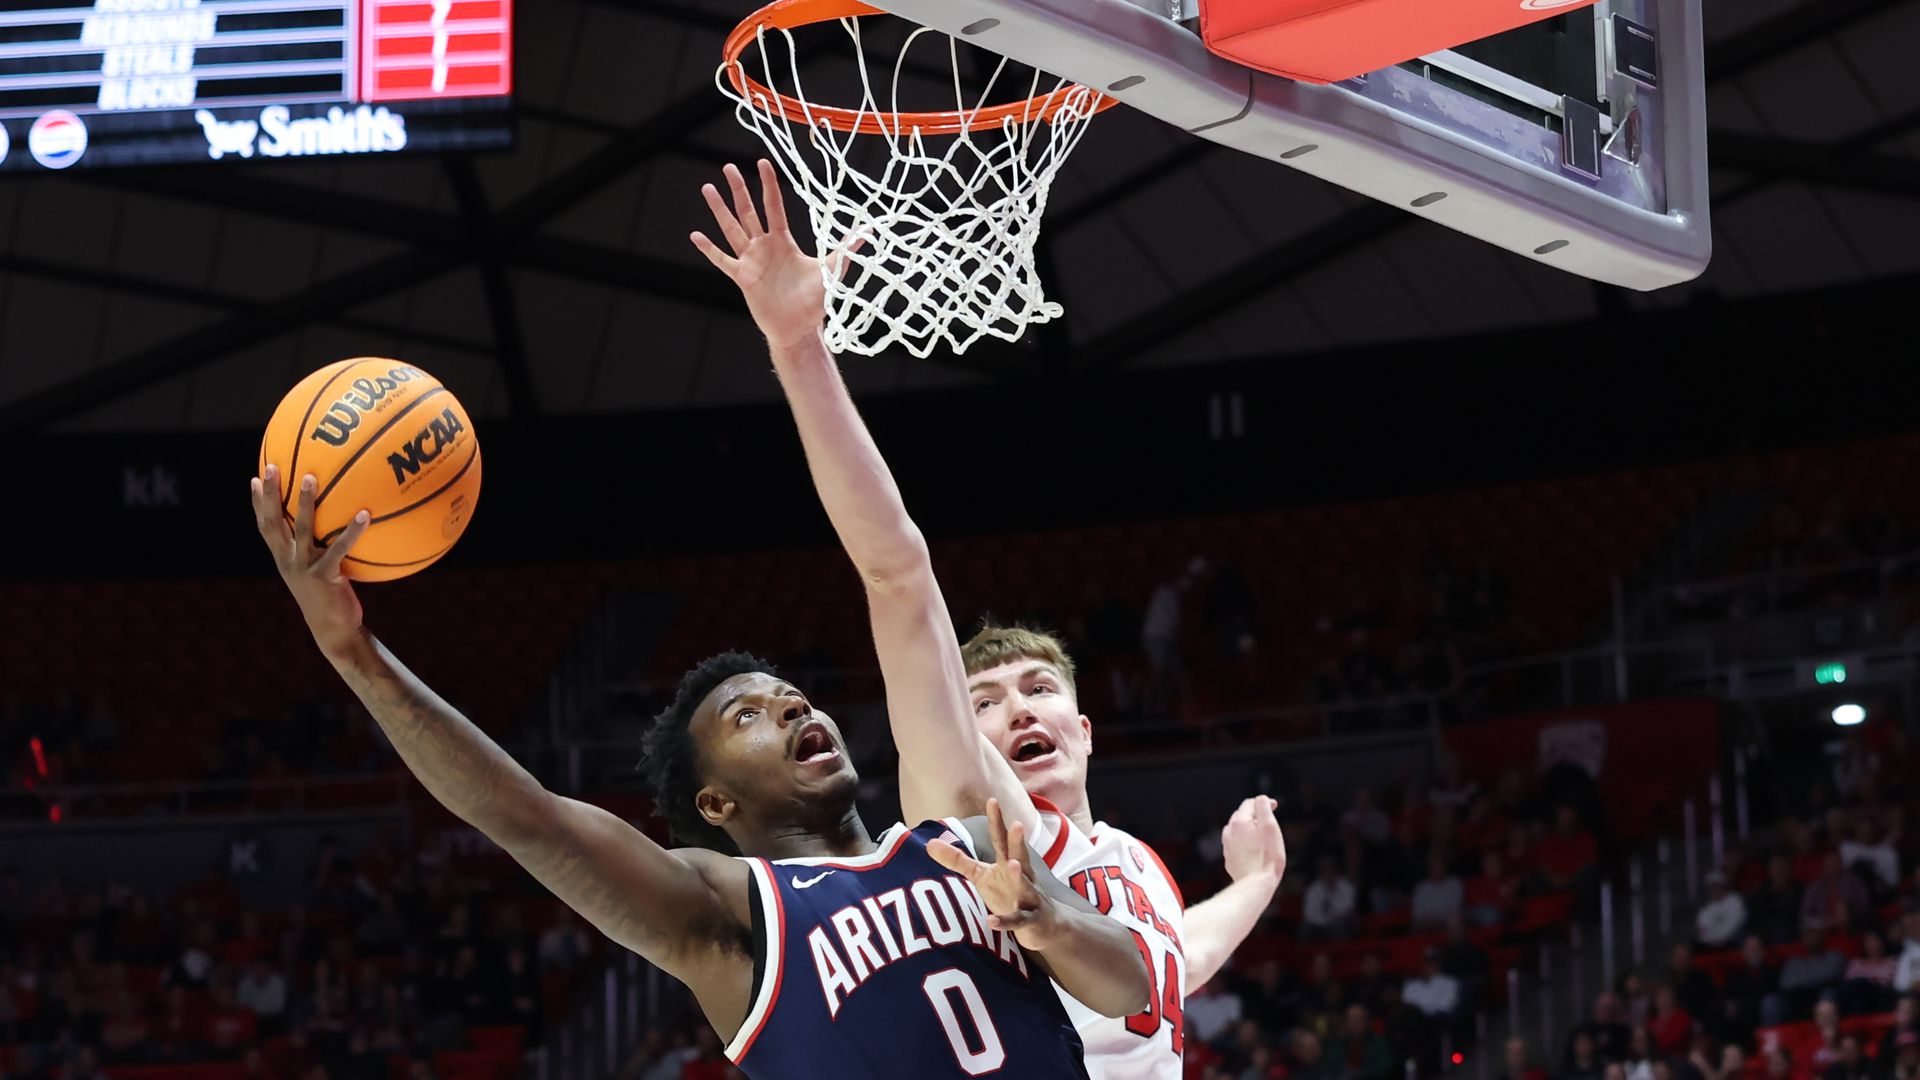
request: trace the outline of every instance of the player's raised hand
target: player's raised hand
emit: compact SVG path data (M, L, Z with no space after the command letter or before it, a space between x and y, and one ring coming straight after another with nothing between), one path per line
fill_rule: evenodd
M764 226L741 170L731 163L723 169L732 203L713 184L704 185L702 190L726 249L698 230L689 237L696 248L739 287L757 324L775 348L793 345L818 331L825 312L825 291L821 260L802 251L790 230L778 177L771 162L762 158L758 164L765 215ZM843 268L836 259L835 272Z
M265 476L251 479L250 490L257 530L273 555L277 569L288 586L323 652L346 644L362 627L362 609L351 585L341 572L341 562L370 522L363 509L332 543L324 547L315 542L313 525L316 500L316 480L310 473L297 481L294 520L288 523L281 501L278 467L269 463L265 468Z
M1278 802L1267 796L1263 795L1245 799L1222 830L1223 861L1230 877L1236 881L1259 874L1271 874L1276 881L1284 874L1287 858L1284 837L1274 814Z
M1016 822L1009 828L996 798L987 801L987 822L997 861L989 864L975 860L951 843L936 840L927 850L937 863L967 879L980 894L990 914L988 923L995 929L1012 932L1024 948L1042 952L1059 938L1058 914L1051 899L1036 886L1030 865L1024 825Z

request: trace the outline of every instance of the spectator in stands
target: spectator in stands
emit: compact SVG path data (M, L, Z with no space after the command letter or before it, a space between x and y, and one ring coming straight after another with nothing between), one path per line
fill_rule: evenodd
M1902 1033L1920 1034L1920 998L1913 995L1901 995L1896 1000L1893 1010L1893 1021L1891 1026L1881 1033L1877 1049L1876 1059L1882 1066L1892 1061L1897 1049L1895 1042Z
M1353 807L1341 816L1341 826L1356 832L1364 844L1379 845L1386 843L1392 831L1392 823L1386 815L1375 806L1371 791L1363 786L1355 790Z
M1310 963L1308 978L1299 995L1298 1009L1304 1021L1310 1023L1316 1017L1338 1013L1346 1004L1344 986L1333 978L1332 957L1324 952L1317 952ZM1258 1018L1264 1002L1257 998L1247 1004L1249 1014ZM1323 1034L1327 1032L1329 1025L1320 1025L1315 1029Z
M1215 976L1188 995L1184 1008L1188 1033L1203 1042L1211 1043L1241 1019L1244 1007L1240 996L1226 990L1220 977Z
M1920 898L1910 898L1907 903L1902 918L1903 936L1902 949L1897 963L1893 986L1896 992L1906 994L1920 991Z
M1838 1060L1842 1035L1840 1014L1836 1003L1830 998L1822 998L1813 1009L1813 1026L1818 1037L1818 1045L1808 1059L1809 1067L1818 1072L1822 1072Z
M1302 940L1338 940L1351 936L1354 927L1356 892L1354 884L1342 875L1334 859L1328 855L1320 860L1318 877L1305 889L1300 930Z
M1839 845L1841 865L1862 877L1876 892L1891 894L1900 884L1899 857L1894 845L1898 837L1881 829L1871 811L1864 811L1855 819L1851 837Z
M373 910L361 919L355 935L361 952L375 956L388 956L399 952L412 934L407 920L398 909L396 898L390 890L381 889L378 893Z
M1683 1006L1673 986L1663 983L1656 987L1654 993L1654 1012L1647 1025L1657 1050L1663 1055L1669 1057L1683 1054L1688 1047L1693 1029L1693 1018Z
M1342 1080L1349 1075L1343 1064L1328 1057L1325 1053L1321 1039L1311 1030L1300 1028L1291 1032L1289 1048L1291 1060L1287 1072L1288 1080Z
M1872 1075L1871 1064L1864 1055L1859 1037L1853 1034L1845 1034L1840 1039L1838 1059L1827 1068L1824 1074L1824 1080L1870 1080Z
M1422 965L1419 975L1406 981L1401 993L1402 1000L1437 1026L1445 1026L1452 1022L1462 1006L1461 988L1458 980L1440 970L1437 948L1429 946L1424 952Z
M1691 947L1683 942L1674 945L1670 951L1668 977L1681 1007L1694 1017L1704 1017L1710 1012L1712 1003L1719 992L1711 977L1694 963Z
M1467 778L1457 757L1450 754L1446 757L1443 779L1428 795L1435 807L1451 807L1463 818L1479 794L1479 785Z
M254 1040L257 1033L255 1015L236 1001L232 992L223 981L216 981L213 985L209 1010L201 1020L201 1027L208 1045L215 1056L225 1059L239 1058L246 1044Z
M1427 876L1414 887L1411 899L1411 923L1415 932L1428 931L1441 928L1462 915L1464 907L1464 886L1460 879L1449 871L1445 858L1435 852L1427 858Z
M1805 886L1822 875L1826 852L1818 846L1813 830L1802 820L1790 818L1781 827L1792 868L1794 880Z
M1278 960L1269 959L1260 964L1251 980L1234 979L1236 994L1227 995L1234 1002L1235 1022L1242 1016L1253 1018L1264 1030L1277 1031L1294 1024L1297 1010L1303 1008L1302 995L1290 985ZM1314 997L1315 1007L1325 1007L1325 993L1331 984L1332 973L1331 958L1323 953L1315 955L1311 971L1316 980Z
M1595 838L1582 824L1575 809L1570 806L1562 806L1557 811L1555 829L1540 840L1535 851L1535 864L1548 889L1558 891L1577 888L1584 884L1597 864L1598 854Z
M498 1025L515 1025L525 1028L532 1039L538 1035L542 1017L540 1005L540 985L528 954L522 946L516 944L508 947L493 978L497 985L490 995L491 1014L476 1017L479 1021Z
M1513 1036L1507 1040L1503 1049L1504 1070L1496 1080L1547 1080L1547 1071L1542 1067L1531 1064L1528 1045L1525 1039L1519 1036Z
M1775 854L1767 863L1767 883L1755 893L1747 905L1748 928L1768 945L1786 944L1798 938L1801 926L1803 898L1801 885L1793 878L1793 862L1786 854Z
M1250 1019L1243 1019L1233 1028L1233 1036L1221 1049L1223 1053L1221 1068L1230 1075L1237 1076L1251 1065L1254 1051L1264 1045L1263 1031L1258 1023Z
M1630 1031L1623 1021L1621 1002L1617 994L1609 991L1598 994L1594 1001L1590 1020L1574 1029L1569 1039L1566 1060L1569 1065L1575 1060L1575 1048L1583 1037L1598 1060L1617 1060L1625 1051Z
M1567 1061L1555 1080L1603 1080L1604 1063L1596 1051L1592 1035L1583 1029L1575 1032L1570 1041Z
M1851 959L1846 967L1840 1001L1844 1012L1849 1015L1877 1014L1892 1010L1897 995L1892 987L1899 960L1887 954L1883 937L1876 930L1868 930L1861 936L1861 954Z
M204 988L216 965L215 931L212 922L202 921L194 926L190 940L168 970L166 978L169 985L196 988Z
M1761 1022L1764 1026L1774 1026L1808 1010L1825 994L1837 989L1845 973L1846 957L1829 946L1825 929L1817 923L1807 926L1803 933L1804 954L1792 957L1782 966L1777 991L1762 1003Z
M112 993L99 1034L101 1047L107 1059L113 1063L136 1062L145 1056L145 1044L149 1034L149 1026L145 1011L130 990L123 986Z
M1619 990L1622 1020L1631 1028L1644 1026L1651 1017L1653 1010L1653 995L1644 978L1636 971L1628 971L1621 976Z
M1778 974L1766 958L1765 946L1757 935L1749 934L1742 943L1740 961L1728 968L1717 1012L1706 1020L1709 1028L1722 1043L1747 1042L1760 1020L1763 1001L1778 991Z
M1486 851L1481 858L1481 873L1465 883L1463 891L1463 912L1467 921L1474 926L1495 926L1505 922L1516 907L1520 882L1518 876L1509 873L1502 855L1499 851Z
M1157 587L1151 596L1141 627L1141 645L1147 657L1153 686L1162 694L1171 697L1177 690L1183 669L1179 650L1182 596L1190 588L1194 576L1205 569L1203 560L1195 559L1184 572Z
M1643 1024L1631 1028L1626 1051L1622 1060L1624 1068L1624 1080L1652 1080L1652 1067L1656 1055L1652 1036L1648 1028Z
M1357 880L1367 885L1366 898L1373 912L1401 911L1407 907L1411 892L1423 875L1423 848L1410 823L1403 822L1393 828L1386 842L1366 845L1363 858L1363 869ZM1358 834L1350 829L1347 835L1358 838Z
M548 972L570 972L585 961L590 954L591 944L580 919L571 909L562 908L559 918L539 936L538 955L541 970Z
M1896 1036L1890 1053L1883 1052L1880 1062L1879 1080L1917 1080L1920 1076L1920 1033L1905 1030Z
M191 1062L206 1057L207 1049L201 1037L201 1027L197 1018L190 1014L186 987L174 984L167 991L164 1011L151 1036L151 1058L156 1062Z
M1487 985L1491 972L1491 963L1487 951L1469 939L1464 919L1457 916L1448 921L1445 942L1440 946L1438 956L1440 969L1459 981L1462 999L1468 1002L1479 1002L1485 998Z
M1846 870L1838 852L1830 852L1824 856L1821 875L1806 887L1801 912L1803 924L1828 928L1843 933L1866 916L1870 907L1869 897L1859 878Z
M1364 1005L1354 1004L1346 1009L1339 1039L1334 1056L1345 1062L1348 1074L1356 1080L1386 1080L1394 1066L1392 1050L1386 1039L1374 1031L1370 1013Z
M1748 1075L1749 1063L1743 1043L1729 1043L1721 1047L1718 1071L1706 1074L1707 1080L1737 1080Z
M1712 950L1732 947L1739 939L1745 928L1747 913L1744 901L1740 895L1729 888L1729 881L1722 871L1713 871L1706 876L1708 900L1700 906L1696 915L1696 939L1702 948Z
M1383 1015L1389 995L1389 990L1399 986L1401 979L1385 973L1381 953L1369 951L1361 957L1359 974L1349 984L1346 997L1347 1002L1365 1005L1371 1013L1377 1016Z

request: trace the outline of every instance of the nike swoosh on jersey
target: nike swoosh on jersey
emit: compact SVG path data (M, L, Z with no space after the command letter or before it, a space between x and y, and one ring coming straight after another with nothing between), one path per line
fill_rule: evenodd
M796 889L804 889L809 888L818 883L826 877L838 871L832 870L827 870L813 877L804 879L797 876L791 879L791 885Z

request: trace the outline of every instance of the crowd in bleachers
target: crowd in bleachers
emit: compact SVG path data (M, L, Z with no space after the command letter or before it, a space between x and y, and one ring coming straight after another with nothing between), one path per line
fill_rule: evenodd
M1920 1075L1920 838L1904 827L1920 791L1920 763L1897 722L1879 724L1845 740L1788 815L1762 829L1766 842L1728 848L1720 865L1706 874L1690 938L1674 945L1660 964L1623 974L1614 988L1594 998L1589 1015L1551 1056L1532 1061L1537 1080L1913 1080Z
M599 939L541 894L516 892L516 877L466 877L443 862L400 856L384 844L352 860L328 842L307 875L304 902L266 909L245 907L215 878L173 896L151 896L127 889L70 890L11 866L0 872L0 1076L10 1080L186 1080L495 1080L515 1068L564 1000L568 978L599 953Z

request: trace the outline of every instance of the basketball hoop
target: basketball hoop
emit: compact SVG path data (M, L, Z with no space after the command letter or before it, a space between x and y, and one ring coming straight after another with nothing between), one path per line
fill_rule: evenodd
M1003 56L972 102L960 85L957 39L923 26L910 32L893 65L886 109L882 107L867 68L860 19L886 13L855 0L776 0L748 17L728 38L715 82L736 104L736 117L764 141L778 167L807 204L827 290L826 339L830 349L874 355L896 344L923 358L942 340L957 354L987 334L1016 342L1028 326L1060 317L1063 308L1045 298L1032 256L1051 183L1093 116L1114 102L1083 85L1034 74L1028 98L1011 103L985 104L1009 62ZM861 100L850 108L808 102L791 30L837 21L853 43ZM944 40L952 75L953 110L900 111L900 83L909 50L926 34ZM885 160L871 173L853 162L855 152L883 143ZM825 256L846 253L845 273L833 273ZM773 88L789 82L791 94Z

